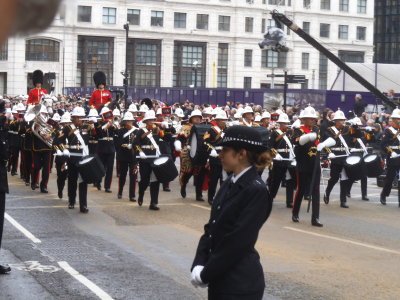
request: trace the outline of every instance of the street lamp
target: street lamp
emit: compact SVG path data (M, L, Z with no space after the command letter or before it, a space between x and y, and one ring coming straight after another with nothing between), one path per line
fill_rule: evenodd
M196 89L197 85L197 71L198 63L199 63L197 60L193 62L193 67L192 69L195 73L195 79L194 86Z
M126 46L125 65L125 72L122 74L124 78L123 82L124 90L125 109L127 108L128 90L128 80L129 76L128 71L128 48L129 30L129 23L125 23L123 28L125 29L126 33Z
M286 67L284 70L284 100L283 107L286 114L287 100L287 91L288 87L287 78L288 69Z

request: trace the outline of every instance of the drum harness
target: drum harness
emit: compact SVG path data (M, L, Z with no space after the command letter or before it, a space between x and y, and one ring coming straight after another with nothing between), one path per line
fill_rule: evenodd
M155 141L152 134L151 132L148 136L147 134L147 139L148 137L152 145L156 151L156 155L152 156L152 158L156 158L160 157L161 154L159 150L159 147ZM148 129L147 128L143 128L144 133L148 133ZM139 157L141 156L137 157L137 158L141 158ZM149 157L148 155L147 157Z
M338 136L341 142L344 147L346 153L347 154L342 156L348 156L350 155L349 148L345 140L342 135L338 130L336 127L332 127L331 126L332 130L336 136ZM337 158L339 156L335 157ZM340 156L339 157L343 157L341 156Z
M78 140L82 146L83 153L82 156L86 156L89 155L88 147L85 143L80 133L79 129L75 127L76 126L72 124L71 127L73 131L74 129L74 133Z
M280 129L277 129L276 131L279 135L283 135L283 137L282 137L286 143L289 149L289 153L290 155L288 159L284 159L284 158L281 160L286 160L293 161L295 158L295 154L293 150L293 147L289 139L286 134L287 133L283 133ZM278 153L279 151L281 149L277 149Z
M396 129L395 128L391 126L389 129L395 136L399 142L400 145L400 130L396 131ZM393 147L396 147L396 146L391 147L389 146L389 148L394 149L396 149L396 148ZM397 145L397 149L400 149L399 148L400 146L398 146Z

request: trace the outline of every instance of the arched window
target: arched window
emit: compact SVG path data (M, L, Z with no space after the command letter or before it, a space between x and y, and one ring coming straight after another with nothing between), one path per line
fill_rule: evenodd
M30 39L26 41L26 61L59 61L60 43L56 41L48 39Z

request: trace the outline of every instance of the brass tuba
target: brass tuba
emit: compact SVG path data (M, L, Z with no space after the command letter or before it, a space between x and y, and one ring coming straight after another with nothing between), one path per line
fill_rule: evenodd
M52 148L53 144L54 136L54 131L51 125L47 124L47 120L44 120L40 113L41 108L42 104L37 104L29 109L25 115L25 121L29 122L33 121L32 128L32 132L49 147Z

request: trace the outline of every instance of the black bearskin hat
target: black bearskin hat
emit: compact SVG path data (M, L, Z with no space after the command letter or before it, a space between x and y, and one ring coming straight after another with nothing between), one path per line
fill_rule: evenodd
M36 70L33 72L32 79L34 86L39 83L43 85L44 77L43 72L40 70Z
M150 110L153 109L153 103L151 99L149 98L146 98L142 99L142 100L140 104L142 105L145 104L149 107Z
M98 71L95 74L94 72L93 79L97 88L101 84L105 86L106 84L106 76L104 72Z

